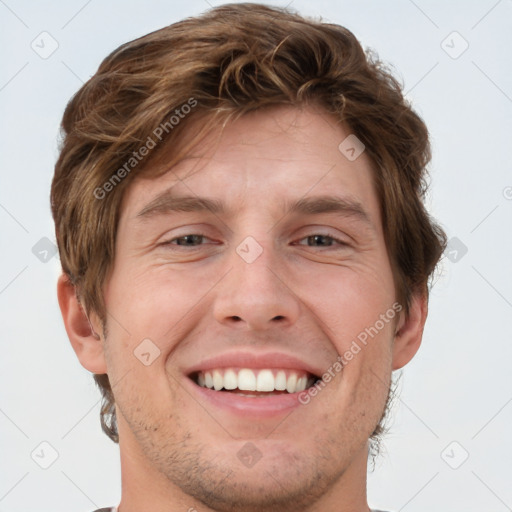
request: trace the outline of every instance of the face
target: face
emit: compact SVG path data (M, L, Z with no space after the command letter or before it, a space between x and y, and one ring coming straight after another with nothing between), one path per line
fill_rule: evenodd
M356 472L366 471L367 441L381 417L386 402L393 363L393 341L399 315L369 158L364 152L355 160L337 147L351 133L321 109L280 107L246 115L226 126L222 134L204 142L169 172L155 179L137 179L127 191L121 211L114 266L105 289L108 335L105 345L105 359L116 400L122 455L128 452L133 468L217 510L260 510L263 505L282 510L302 510Z

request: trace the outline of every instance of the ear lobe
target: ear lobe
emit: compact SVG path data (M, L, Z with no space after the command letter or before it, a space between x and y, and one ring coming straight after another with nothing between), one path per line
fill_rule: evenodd
M419 292L413 294L407 318L403 312L403 314L398 323L393 346L393 370L399 369L406 365L414 356L418 350L421 344L424 326L426 321L428 310L428 301L426 292Z
M103 340L96 332L102 331L92 325L77 297L75 286L71 283L66 275L62 274L59 278L57 286L57 290L58 300L67 334L73 348L82 366L91 372L98 374L103 374L107 372L103 350Z

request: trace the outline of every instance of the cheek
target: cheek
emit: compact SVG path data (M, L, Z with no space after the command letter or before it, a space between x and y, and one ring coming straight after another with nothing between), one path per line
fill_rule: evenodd
M380 267L368 265L354 265L349 268L335 267L329 279L323 279L325 285L321 289L310 287L313 291L308 297L310 307L315 307L315 315L322 320L320 324L339 355L339 361L343 367L343 386L353 394L362 392L370 386L364 383L371 379L381 379L384 384L383 394L387 393L386 385L387 375L391 367L393 338L400 307L395 301L391 270L380 263Z
M201 308L201 301L218 279L218 274L213 275L197 266L193 269L187 267L185 272L163 264L154 264L146 267L141 263L136 266L118 266L110 281L106 296L107 308L130 335L131 342L135 338L140 340L147 337L158 342L164 339L174 339L182 327L183 321L190 313Z
M387 333L392 330L392 321L396 317L396 312L393 306L395 298L391 271L387 269L355 264L350 267L333 267L327 274L324 270L315 275L311 272L302 284L304 303L308 304L322 320L327 334L337 340L337 348L343 348L360 334L371 328L378 322L377 327L379 332ZM384 325L380 320L382 315L386 315Z
M107 367L114 380L122 379L129 371L129 379L137 384L139 393L156 392L156 396L167 396L167 404L175 401L176 381L175 369L170 367L170 356L183 340L187 340L191 332L198 329L199 318L206 318L212 305L205 298L218 279L218 273L206 275L206 271L190 272L180 272L163 265L146 268L142 266L130 268L119 265L111 279L106 298L108 317L108 336L106 347Z

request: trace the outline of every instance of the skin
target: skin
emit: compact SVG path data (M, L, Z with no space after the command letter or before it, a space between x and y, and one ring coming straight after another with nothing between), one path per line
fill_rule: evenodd
M226 412L190 394L184 371L202 359L236 349L260 352L276 350L289 353L326 371L366 327L372 326L396 301L393 277L384 239L377 196L372 184L371 162L365 153L350 162L337 147L351 132L324 111L309 106L301 109L282 106L246 115L227 125L221 136L205 142L169 172L154 180L138 178L128 188L122 207L114 266L105 287L108 338L102 336L102 325L93 313L88 322L65 276L58 283L59 301L68 335L82 365L91 372L108 373L116 399L122 471L122 498L119 512L132 512L150 507L153 511L186 510L229 512L286 511L358 512L369 511L366 496L368 441L385 408L392 371L406 365L419 348L427 312L425 296L413 295L409 315L398 314L307 404L279 416L256 421ZM227 214L196 212L164 213L141 219L137 214L159 194L168 189L174 193L212 198L224 202ZM291 215L282 202L324 195L348 197L362 205L369 219L335 213ZM143 365L132 353L145 338L153 340L161 355L149 366ZM235 249L249 235L264 249L261 255L249 265ZM251 468L243 466L236 454L249 440L261 452L261 459ZM190 246L177 245L176 238L198 233L207 237ZM328 238L307 239L315 234L336 237L341 243Z

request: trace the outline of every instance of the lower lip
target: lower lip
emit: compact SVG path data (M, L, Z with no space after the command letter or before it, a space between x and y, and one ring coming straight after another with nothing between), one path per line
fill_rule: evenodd
M215 406L244 416L259 417L259 418L272 417L284 412L288 412L302 404L299 401L299 393L271 395L267 397L252 397L242 396L232 392L215 391L198 385L188 378L185 378L193 388L195 393L201 397L202 401L206 400Z

